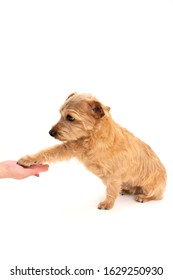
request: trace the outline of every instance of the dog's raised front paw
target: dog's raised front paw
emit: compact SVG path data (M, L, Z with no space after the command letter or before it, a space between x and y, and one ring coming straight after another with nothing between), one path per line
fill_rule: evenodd
M26 156L22 157L21 159L18 159L20 160L16 163L22 166L27 167L34 165L41 164L41 162L40 162L35 158L32 156Z

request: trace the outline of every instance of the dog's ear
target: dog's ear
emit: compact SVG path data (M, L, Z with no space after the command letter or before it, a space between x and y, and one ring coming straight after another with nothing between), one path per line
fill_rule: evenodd
M109 106L105 106L105 110L108 112L110 112L110 108L111 109Z
M77 92L73 92L75 93L72 93L68 96L66 100L67 100L74 95L78 93Z
M102 118L105 114L101 104L97 101L93 101L90 103L91 111L92 115L97 119Z

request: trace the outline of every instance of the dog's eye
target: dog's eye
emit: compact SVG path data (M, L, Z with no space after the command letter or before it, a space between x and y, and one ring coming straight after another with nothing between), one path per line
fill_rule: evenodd
M66 117L66 121L67 120L71 122L75 120L72 116L68 114Z

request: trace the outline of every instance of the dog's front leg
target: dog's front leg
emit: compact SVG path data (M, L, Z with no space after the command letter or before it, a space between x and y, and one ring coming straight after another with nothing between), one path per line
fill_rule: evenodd
M62 145L57 145L41 151L33 155L29 156L28 155L23 157L20 159L19 159L17 163L22 166L27 167L38 164L46 163L50 163L58 161L67 160L73 157L72 149L66 144L60 144Z
M106 196L105 200L99 203L98 208L99 209L107 210L111 209L114 205L116 199L119 194L121 187L121 181L119 180L115 180L111 182L108 180L104 179L103 182L106 186Z

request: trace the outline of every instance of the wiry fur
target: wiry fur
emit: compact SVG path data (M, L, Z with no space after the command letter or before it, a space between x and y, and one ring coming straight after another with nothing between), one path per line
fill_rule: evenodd
M82 94L72 93L66 100L60 110L61 118L58 123L53 126L49 133L54 137L63 142L62 144L46 149L34 155L21 158L17 163L24 166L29 166L34 164L47 162L49 163L57 161L66 160L75 157L81 162L92 172L100 178L106 187L106 198L98 206L99 209L109 209L113 207L116 198L120 192L123 194L134 194L137 201L144 202L151 200L158 200L162 198L166 183L166 172L164 167L157 156L149 146L136 137L126 129L114 122L109 112L110 108L105 106L90 94Z

